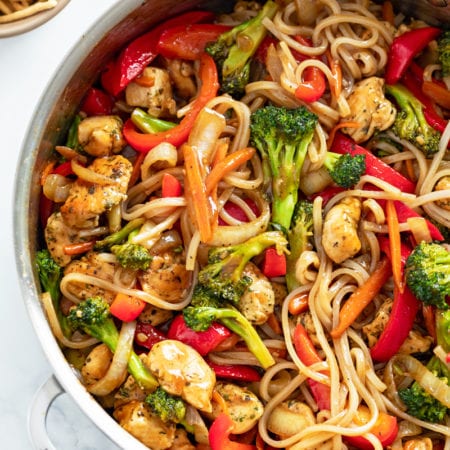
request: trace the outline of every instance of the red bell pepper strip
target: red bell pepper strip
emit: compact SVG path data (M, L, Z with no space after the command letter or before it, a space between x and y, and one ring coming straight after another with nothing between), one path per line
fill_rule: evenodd
M115 298L110 306L110 311L113 316L119 319L124 322L130 322L136 319L141 313L146 306L146 302L136 297L134 297L118 292Z
M125 138L132 148L140 152L147 152L162 142L168 142L178 147L187 140L188 136L197 117L202 108L206 105L208 101L215 97L219 88L217 69L214 61L208 54L203 53L200 60L200 71L201 87L198 95L193 103L191 108L178 125L169 130L156 133L144 134L136 130L132 121L129 119L124 123L123 132Z
M179 180L174 176L169 173L164 173L162 179L161 194L163 198L172 197L177 197L181 196L182 192L182 186Z
M136 344L149 350L157 343L167 339L167 338L164 334L151 324L138 321L136 326L135 335L134 339Z
M167 335L168 338L180 341L190 346L199 352L203 356L214 350L217 346L230 336L232 335L231 331L227 328L219 323L213 322L211 326L205 331L195 331L187 326L182 315L178 315L173 320L168 330Z
M365 148L357 144L350 138L339 132L337 132L334 139L330 151L342 154L359 155L365 155L366 161L366 169L365 174L375 177L386 182L399 189L403 192L412 193L415 191L415 184L398 172L378 158Z
M214 14L207 11L191 11L167 20L134 40L123 49L116 60L109 63L106 69L101 76L101 83L105 90L115 96L116 96L133 80L142 73L144 69L157 55L157 45L162 32L167 29L176 26L213 20Z
M185 24L167 29L160 36L157 46L157 53L167 58L177 58L181 59L194 60L198 59L208 43L216 41L220 35L229 30L230 26L218 24L201 24L183 23Z
M79 255L85 253L93 249L95 242L96 241L86 241L88 242L84 242L69 244L64 246L64 253L67 255L72 255L70 256Z
M259 372L254 368L250 366L242 365L237 365L229 364L227 365L217 364L209 360L207 360L208 365L213 369L217 377L226 379L243 381L250 382L256 382L261 380L261 376Z
M262 273L267 277L270 278L281 276L284 276L286 273L286 258L284 253L278 254L276 248L272 247L266 249L264 253L263 262L261 268Z
M408 31L394 38L389 51L385 75L386 84L394 84L398 82L403 75L414 58L433 40L441 33L441 29L434 27L424 27Z
M43 229L46 227L48 220L52 213L53 212L54 202L47 197L42 193L40 197L39 204L39 217L41 226Z
M414 296L406 284L404 290L401 294L396 288L394 291L394 299L391 312L387 323L376 344L372 347L370 351L372 358L376 361L387 361L397 352L405 340L411 330L416 316L421 306L421 302ZM402 242L401 249L402 273L407 259L412 249ZM388 239L380 236L379 240L381 249L390 259L390 247Z
M103 115L107 115L111 114L114 106L114 101L112 97L108 94L101 90L97 88L90 88L87 93L81 105L81 111L85 112L89 116Z
M231 418L226 413L220 413L212 424L209 430L209 443L212 450L256 450L256 446L236 442L229 439L229 436L233 429L234 424Z
M412 71L408 70L402 77L401 82L424 106L423 112L425 118L430 126L442 133L447 125L447 121L438 114L431 99L424 94L422 90L423 81L423 77L417 77Z
M227 213L234 218L242 222L248 222L249 220L247 216L243 210L239 206L232 202L229 201L225 203L224 208ZM250 207L250 209L254 212L257 217L260 213L256 204L251 198L247 198L243 201ZM219 216L219 225L225 225L225 222Z
M64 161L66 162L62 163L55 168L54 168L52 172L53 174L57 174L65 177L70 175L74 175L74 173L72 167L71 161Z
M307 366L322 362L322 359L315 348L306 330L302 324L298 323L294 330L293 341L296 352L300 360ZM307 379L308 383L314 398L320 410L330 410L331 406L330 390L330 386L324 384L312 379Z
M333 197L342 192L346 189L343 188L338 186L329 186L322 191L312 195L307 198L311 201L313 202L316 197L322 197L323 206L325 206Z

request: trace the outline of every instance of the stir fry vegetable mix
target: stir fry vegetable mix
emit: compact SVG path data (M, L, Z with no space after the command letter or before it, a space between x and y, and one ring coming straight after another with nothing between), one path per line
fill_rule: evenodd
M221 14L199 9L168 19L126 45L101 72L96 83L87 91L63 145L56 146L54 156L42 172L41 223L46 246L36 254L36 266L43 293L42 300L56 337L87 388L122 426L151 449L186 448L321 448L396 449L439 448L450 445L449 409L450 405L450 307L450 170L448 113L449 33L409 17L397 16L390 3L282 2L269 0L263 4L241 1Z

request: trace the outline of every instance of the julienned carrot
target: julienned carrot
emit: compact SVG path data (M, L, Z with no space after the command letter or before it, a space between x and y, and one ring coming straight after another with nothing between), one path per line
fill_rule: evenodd
M414 167L411 159L406 159L405 162L405 166L408 178L413 182L417 181L415 179Z
M88 242L84 242L71 244L64 246L64 253L67 255L77 255L88 252L89 251L93 249L95 242L96 241L86 241Z
M327 148L329 149L331 146L334 140L335 135L338 130L344 128L356 128L360 127L360 123L355 121L343 121L345 122L340 122L337 124L330 130L329 135L327 141Z
M387 200L386 205L386 218L388 226L391 261L394 283L400 293L403 293L404 289L401 255L401 238L398 218L395 206L393 200Z
M228 155L216 164L206 178L206 194L209 195L223 177L233 170L237 169L240 166L252 158L255 153L255 148L251 147L246 147L236 151Z
M129 184L128 186L130 187L134 186L139 178L141 170L141 167L146 155L146 153L144 153L138 152L135 160L133 166L132 175L131 173Z
M282 333L282 329L279 321L278 320L278 319L274 313L273 313L268 316L267 323L269 326L276 334L281 335Z
M297 315L307 310L308 309L309 293L305 292L307 293L301 293L303 294L293 296L290 300L288 306L289 313L292 315Z
M351 295L343 305L339 313L339 324L330 332L331 336L335 339L339 338L352 324L357 318L363 310L367 307L390 277L392 272L390 260L386 256L378 264L374 271L369 277L364 284L358 287Z
M331 53L328 49L326 53L328 62L332 75L332 79L330 83L330 88L333 95L336 100L340 96L342 89L342 71L341 66L338 60L332 58Z
M392 2L390 1L384 1L382 7L382 15L384 20L390 24L393 25L395 24L395 19Z
M200 238L202 242L208 242L212 235L212 231L211 208L206 191L206 187L204 183L204 178L198 157L193 147L188 144L184 144L182 147L184 158L186 174L186 194L188 191L192 199L190 203L192 214L200 234Z
M228 409L228 405L227 403L221 394L215 389L214 388L212 395L212 400L219 406L219 410L224 413L228 415L229 413Z
M435 306L431 305L427 305L423 304L422 307L422 312L426 329L431 337L432 337L435 343L437 339L436 324L435 310Z

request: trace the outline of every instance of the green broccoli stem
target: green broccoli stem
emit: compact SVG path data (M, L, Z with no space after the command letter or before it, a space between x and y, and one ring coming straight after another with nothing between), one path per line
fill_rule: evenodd
M171 122L167 121L154 117L147 113L143 110L139 108L135 108L131 115L131 119L134 125L142 131L146 133L155 133L170 130L178 124Z
M114 245L119 244L126 240L129 235L135 230L141 227L146 220L142 218L136 218L127 223L125 226L116 232L111 234L107 236L103 239L96 242L94 249L100 251L107 251Z
M217 320L243 339L252 354L256 357L263 368L266 369L274 365L275 361L268 349L263 342L256 330L246 318L240 314L236 314L236 311L230 308L225 308L221 309L218 309Z

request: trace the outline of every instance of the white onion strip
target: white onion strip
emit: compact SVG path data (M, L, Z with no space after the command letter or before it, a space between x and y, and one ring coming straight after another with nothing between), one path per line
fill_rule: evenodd
M127 375L127 365L132 351L132 347L136 326L136 321L130 322L123 322L120 332L116 349L111 363L105 375L95 383L87 387L88 391L93 394L99 396L103 396L107 395L122 384L125 380Z

